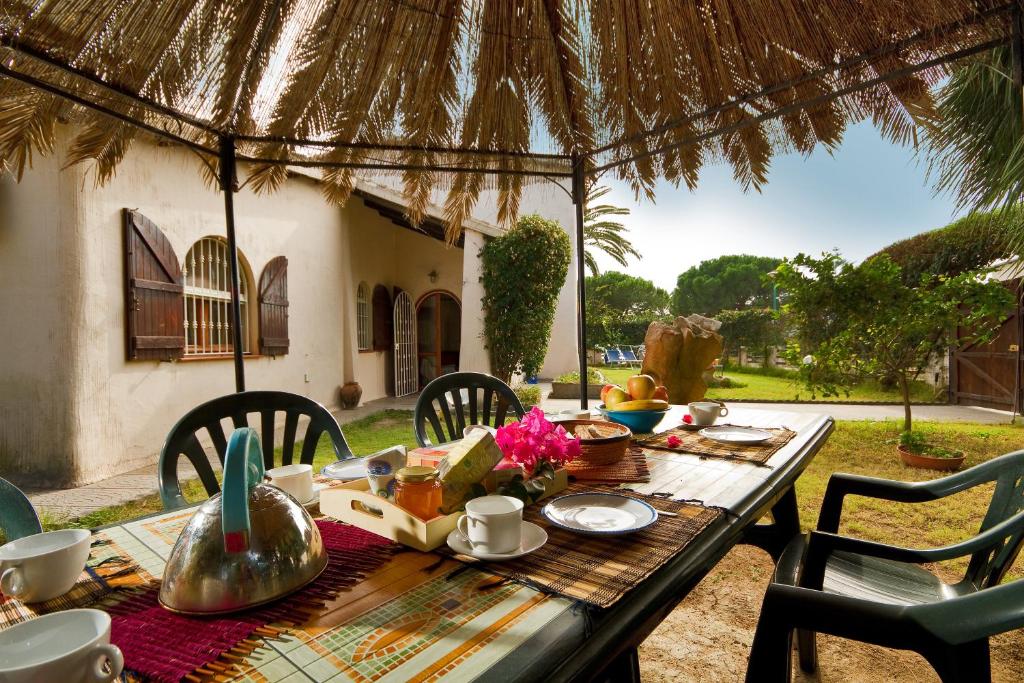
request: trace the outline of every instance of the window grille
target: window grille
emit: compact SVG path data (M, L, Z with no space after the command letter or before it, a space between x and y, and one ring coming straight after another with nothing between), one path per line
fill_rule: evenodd
M362 351L371 349L372 343L372 337L370 304L368 288L366 282L360 282L357 288L356 306L357 318L357 333L358 349Z
M198 356L230 353L234 351L231 319L230 270L227 243L219 238L207 237L196 242L187 253L183 269L184 283L184 304L185 356ZM249 353L248 297L249 285L244 271L240 273L240 299L243 353Z

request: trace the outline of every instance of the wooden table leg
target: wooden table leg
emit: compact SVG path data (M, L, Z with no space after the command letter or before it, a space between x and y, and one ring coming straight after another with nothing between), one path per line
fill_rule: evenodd
M791 539L800 533L799 515L794 487L790 486L771 509L773 522L768 524L757 524L747 529L741 542L759 547L770 554L775 563L779 560L784 549Z

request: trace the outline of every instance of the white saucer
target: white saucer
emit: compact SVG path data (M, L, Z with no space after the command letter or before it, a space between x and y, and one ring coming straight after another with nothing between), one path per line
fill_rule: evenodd
M658 513L651 505L639 500L618 494L604 493L581 493L566 495L555 499L545 505L540 512L552 523L567 530L582 534L606 536L627 534L639 531L655 523L658 518Z
M460 554L483 560L498 561L516 558L531 553L543 546L548 541L548 535L542 528L535 524L524 521L522 525L522 542L518 549L505 553L485 553L474 550L473 548L457 529L453 530L447 537L447 545Z
M330 487L327 484L314 482L313 487L313 496L307 501L302 503L303 508L310 509L316 507L320 501L320 492Z
M762 443L772 438L772 433L761 429L745 427L722 425L723 426L708 427L700 430L700 435L704 437L721 443L737 445L752 445Z

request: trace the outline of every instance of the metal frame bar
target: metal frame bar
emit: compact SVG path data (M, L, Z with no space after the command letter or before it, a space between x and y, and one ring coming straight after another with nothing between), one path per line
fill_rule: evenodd
M584 234L585 222L586 181L585 174L585 157L575 157L574 162L572 180L572 196L575 207L576 229L577 285L577 336L579 359L579 370L580 402L581 410L588 410L587 348L586 337L585 244Z
M921 32L899 41L882 46L872 51L860 54L843 61L811 71L793 79L769 86L756 92L747 94L707 109L699 113L678 118L639 134L617 140L591 150L588 154L597 155L621 147L646 140L676 128L741 105L748 104L760 99L797 86L834 72L847 70L869 61L889 56L923 41L945 35L952 31L980 23L1013 9L1018 6L1016 2L1012 2L982 13L971 22L945 25Z
M219 181L224 197L225 219L229 253L231 304L233 354L236 392L245 392L245 381L243 357L243 347L240 302L240 279L238 254L236 238L233 199L235 188L235 174L236 164L235 139L229 136L222 136L220 140L219 161Z
M682 147L725 135L798 111L823 104L848 95L875 87L894 79L905 77L913 73L971 56L1005 44L1010 39L1003 37L950 53L910 66L899 69L857 84L826 93L804 100L800 100L764 113L742 122L721 127L690 137L685 140L668 144L596 167L592 172L599 173L641 160L666 153Z

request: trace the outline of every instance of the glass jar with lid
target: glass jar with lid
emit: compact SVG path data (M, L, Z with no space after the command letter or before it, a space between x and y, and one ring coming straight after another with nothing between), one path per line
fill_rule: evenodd
M442 503L442 489L437 470L431 467L423 466L408 466L398 470L395 475L395 503L404 510L424 520L432 519L440 514L439 509Z

